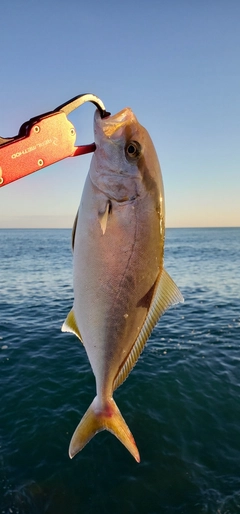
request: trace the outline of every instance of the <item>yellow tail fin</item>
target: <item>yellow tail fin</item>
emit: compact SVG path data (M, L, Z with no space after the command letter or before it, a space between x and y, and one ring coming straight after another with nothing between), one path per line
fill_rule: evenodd
M136 460L138 462L140 462L140 456L135 441L113 398L108 399L104 406L105 407L100 406L96 396L80 422L75 431L70 442L69 453L70 458L73 458L91 439L95 434L105 429L113 433L122 443L126 447Z

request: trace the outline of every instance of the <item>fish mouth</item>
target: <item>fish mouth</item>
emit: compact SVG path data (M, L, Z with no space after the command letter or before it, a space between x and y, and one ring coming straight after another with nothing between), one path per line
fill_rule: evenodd
M135 116L131 109L132 108L127 107L122 110L118 113L114 115L103 118L102 119L98 109L95 113L94 122L94 129L96 140L101 132L107 139L113 138L117 139L122 136L124 130L126 126L131 124L137 121Z

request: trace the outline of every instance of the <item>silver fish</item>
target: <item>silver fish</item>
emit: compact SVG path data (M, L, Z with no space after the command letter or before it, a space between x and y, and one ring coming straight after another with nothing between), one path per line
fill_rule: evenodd
M88 356L96 381L96 396L75 431L70 444L69 453L71 458L84 447L97 432L105 429L113 433L126 447L139 463L140 458L136 443L113 398L113 392L127 377L138 359L151 332L159 318L170 305L183 301L183 297L175 284L163 267L165 227L164 194L161 171L156 152L148 132L141 126L129 107L115 115L102 119L96 110L94 121L94 130L96 147L84 188L78 213L74 224L72 238L74 258L74 304L63 325L62 331L72 332L82 341Z

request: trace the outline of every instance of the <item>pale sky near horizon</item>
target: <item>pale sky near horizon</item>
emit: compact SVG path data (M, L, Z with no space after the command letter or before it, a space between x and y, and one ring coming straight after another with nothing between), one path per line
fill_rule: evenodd
M240 1L204 0L200 2L187 0L138 0L115 2L108 0L85 2L78 0L11 0L2 0L0 22L1 71L0 92L0 135L4 137L16 135L22 123L35 115L52 110L60 104L81 93L92 92L101 98L112 115L128 105L132 108L140 123L146 127L154 142L161 164L165 190L167 227L218 226L240 226ZM0 189L0 228L17 227L71 227L78 207L91 156L82 156L63 161ZM91 104L82 106L71 118L78 133L77 144L93 142L92 124L94 108Z

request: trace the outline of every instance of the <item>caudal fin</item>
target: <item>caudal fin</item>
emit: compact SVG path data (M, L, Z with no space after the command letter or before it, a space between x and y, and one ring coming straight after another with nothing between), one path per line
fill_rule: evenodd
M105 429L113 433L122 443L126 447L136 460L138 462L140 462L140 456L135 441L113 398L108 399L103 408L99 406L98 398L96 397L86 412L75 431L70 442L69 453L70 458L73 458L91 439L95 434Z

